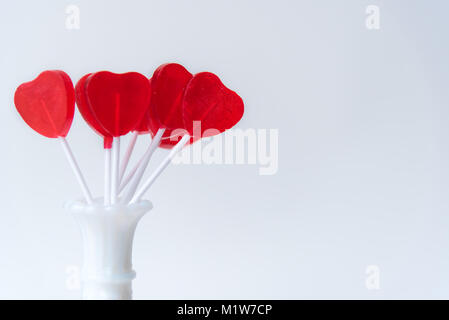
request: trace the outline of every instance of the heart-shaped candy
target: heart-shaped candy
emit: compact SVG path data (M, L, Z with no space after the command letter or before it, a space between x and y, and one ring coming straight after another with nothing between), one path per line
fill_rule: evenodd
M222 132L233 127L242 118L244 110L243 100L233 91L227 88L215 74L208 72L202 72L195 75L189 82L186 89L183 101L183 118L185 123L185 127L196 140L198 134L193 127L194 121L201 121L201 137L211 136ZM207 131L212 128L215 131Z
M116 137L124 135L131 131L136 129L141 122L144 115L148 108L150 100L150 87L149 80L141 74L136 72L132 72L121 74L117 74L106 71L102 71L93 74L86 79L85 90L88 104L94 116L101 125L111 136Z
M43 71L37 78L29 82L21 84L16 90L14 97L14 103L19 113L26 123L34 130L42 135L50 138L65 137L70 129L74 114L75 95L73 85L71 79L65 72L57 70Z
M173 131L177 129L183 129L184 125L182 107L182 101L187 84L193 78L192 74L179 64L171 63L161 65L156 69L151 80L152 86L152 93L150 105L150 126L153 137L159 128L166 128L159 146L163 148L172 148L182 138L178 136L173 137Z
M193 77L191 73L186 70L183 66L175 63L171 63L162 65L156 69L151 80L152 95L151 99L150 108L162 127L170 129L176 129L184 127L182 108L182 102L186 86Z
M87 123L96 133L104 138L104 148L110 149L112 146L112 137L103 127L98 121L94 115L88 103L85 90L86 84L87 79L93 74L89 73L82 77L77 83L75 87L75 93L76 103L81 114L84 119Z

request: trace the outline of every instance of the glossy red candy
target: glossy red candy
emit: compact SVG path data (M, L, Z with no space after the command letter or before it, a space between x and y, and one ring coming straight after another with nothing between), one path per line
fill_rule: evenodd
M86 122L96 133L104 138L104 148L110 149L112 145L112 137L102 126L95 117L88 103L85 90L85 86L87 79L93 74L89 73L82 77L77 83L75 87L75 93L76 103L80 112L82 116Z
M136 131L140 134L145 134L150 133L151 129L150 124L149 114L148 110L147 110L144 115L138 126L133 130L131 131Z
M171 63L162 65L156 69L151 80L152 94L150 108L162 127L170 129L184 128L182 108L182 102L186 86L193 77L191 73L186 70L183 66L175 63Z
M152 93L150 105L150 127L153 137L159 128L166 128L159 146L163 148L172 148L182 138L177 136L173 140L173 130L184 128L183 114L182 109L182 101L187 84L192 79L193 75L182 66L175 63L171 63L162 65L156 69L151 80L152 86Z
M117 74L105 71L101 71L93 74L86 79L85 90L88 104L90 107L94 116L101 125L111 136L116 137L124 135L131 131L136 129L141 122L148 108L150 100L150 87L149 80L141 74L136 72L132 72L121 74Z
M34 130L42 135L50 138L65 137L70 129L74 114L75 95L73 85L71 79L65 72L57 70L43 71L37 78L32 81L21 84L16 90L14 98L15 105L19 113L26 123Z
M211 136L231 128L242 118L244 110L244 105L242 99L233 91L224 86L220 79L214 73L202 72L195 75L188 84L185 93L183 101L183 115L185 126L191 135L197 134L193 129L193 121L201 121L201 137ZM207 132L208 129L215 129L215 132ZM198 137L193 138L198 139Z

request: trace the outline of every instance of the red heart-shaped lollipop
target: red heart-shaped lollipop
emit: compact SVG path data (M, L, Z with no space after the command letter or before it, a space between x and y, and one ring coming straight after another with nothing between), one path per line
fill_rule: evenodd
M130 131L135 130L140 123L148 108L150 100L150 87L149 80L141 74L136 72L132 72L121 74L117 74L105 71L101 71L93 74L86 79L85 90L88 104L94 116L101 125L111 136L116 137L127 134Z
M69 130L73 119L74 113L75 96L72 82L70 78L65 72L57 70L43 71L37 78L29 82L21 84L16 90L14 97L14 103L19 113L26 123L34 130L42 135L50 138L65 137Z
M150 106L161 126L170 129L183 128L182 102L185 89L188 83L193 77L191 73L186 70L183 66L175 63L171 63L162 65L156 69L151 80L152 82L152 97Z
M82 77L77 83L75 87L75 93L76 103L81 114L84 119L87 123L96 133L104 138L104 148L110 149L112 145L112 137L102 126L98 121L94 115L88 103L85 90L86 82L88 78L93 74L89 73Z
M182 102L186 86L192 78L192 74L179 64L171 63L161 65L156 69L151 80L152 86L152 93L150 105L150 126L153 137L159 128L166 128L159 146L165 148L171 148L177 143L180 138L178 136L173 139L173 130L184 128L183 114L182 109Z
M215 74L208 72L202 72L197 74L190 80L186 89L183 101L183 115L185 126L192 136L197 134L193 127L193 121L201 121L201 137L211 136L231 128L242 118L244 110L244 105L242 99L233 91L227 88ZM204 132L209 129L218 130L214 132ZM195 140L200 137L194 137Z

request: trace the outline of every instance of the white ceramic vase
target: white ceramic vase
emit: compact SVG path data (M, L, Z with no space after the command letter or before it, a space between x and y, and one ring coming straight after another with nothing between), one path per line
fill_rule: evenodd
M146 200L127 205L118 204L109 206L103 206L103 199L97 198L91 206L82 201L69 202L65 205L78 223L81 231L83 244L82 291L82 299L109 300L117 299L122 300L132 299L132 281L136 275L132 267L132 250L134 234L137 224L142 216L152 209L152 203Z

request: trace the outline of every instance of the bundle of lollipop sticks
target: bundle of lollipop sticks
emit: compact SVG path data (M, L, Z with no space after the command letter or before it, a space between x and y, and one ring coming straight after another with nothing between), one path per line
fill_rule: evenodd
M233 91L227 88L215 74L208 72L201 72L193 75L182 66L174 62L159 66L150 78L136 72L131 72L120 74L104 71L86 74L76 84L75 89L70 78L65 72L58 70L45 71L32 81L21 84L16 90L14 98L15 105L22 118L33 130L48 138L58 138L82 190L87 203L91 205L94 201L85 179L66 139L72 123L76 104L80 113L89 126L102 138L104 151L104 206L139 202L144 195L179 151L185 146L206 137L217 135L234 126L243 117L244 107L242 99ZM138 137L145 134L150 134L152 138L145 152L135 166L129 169L128 164ZM142 178L150 160L157 148L171 149L169 153L147 179L141 184ZM120 137L131 134L130 140L122 159L120 159Z

